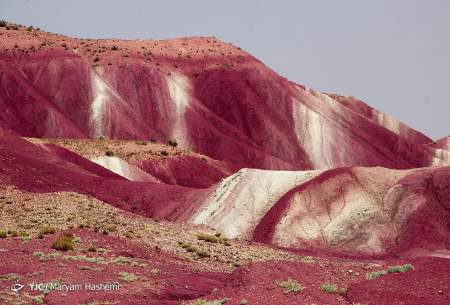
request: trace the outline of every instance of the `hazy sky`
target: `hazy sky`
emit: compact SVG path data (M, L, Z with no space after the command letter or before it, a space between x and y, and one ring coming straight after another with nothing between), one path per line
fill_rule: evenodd
M74 1L48 0L0 0L0 18L17 23L37 26L48 31L74 36L89 38L165 38L200 35L215 36L225 41L238 45L260 59L280 74L294 81L319 90L358 97L374 107L393 116L433 138L439 138L450 134L450 100L448 96L450 89L450 0L353 0L268 1L258 0L231 0L223 1L205 0L175 1L171 0L151 1L78 0Z

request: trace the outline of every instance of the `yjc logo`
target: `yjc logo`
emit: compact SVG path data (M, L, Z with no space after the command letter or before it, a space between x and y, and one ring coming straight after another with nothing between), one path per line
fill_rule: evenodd
M25 286L19 283L16 283L11 286L11 291L12 291L16 293L17 293Z

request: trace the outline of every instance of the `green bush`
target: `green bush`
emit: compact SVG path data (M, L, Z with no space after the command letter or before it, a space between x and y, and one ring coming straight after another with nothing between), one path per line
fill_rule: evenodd
M126 272L120 272L119 275L120 280L124 281L125 282L132 282L137 280L138 278L135 274Z
M201 240L212 243L219 243L219 238L218 238L215 236L202 233L198 233L197 237L200 241Z
M205 250L198 248L190 244L179 242L178 245L186 251L195 253L201 258L210 257L210 253Z
M6 238L7 236L7 231L5 230L0 229L0 238Z
M226 238L222 237L220 233L218 233L215 235L211 235L206 233L198 232L197 231L196 235L199 240L202 240L211 243L220 243L226 245L230 245L230 244Z
M168 144L173 147L177 147L178 143L174 140L170 140L169 139Z
M329 283L321 285L321 289L326 292L329 293L333 293L337 292L338 289L336 285L334 284L330 284Z
M371 272L366 274L366 278L371 280L379 277L388 273L401 273L409 271L414 269L414 267L413 265L408 263L409 264L398 265L390 266L385 270Z
M65 251L74 250L74 236L70 234L65 234L61 236L60 236L53 242L52 247L52 248L56 250Z
M405 265L401 265L389 266L387 270L388 273L401 273L409 271L414 269L413 265L411 264L403 264Z
M7 22L4 20L0 20L0 27L6 27L7 26Z
M304 287L299 284L296 280L289 278L285 281L278 281L276 282L278 286L284 289L284 291L286 294L291 293L296 293L300 292L304 290Z
M41 294L42 295L39 295L32 297L32 300L37 304L44 304L45 295Z
M383 271L377 271L371 272L366 274L366 278L370 280L377 278L383 275L387 274L387 271L381 270Z

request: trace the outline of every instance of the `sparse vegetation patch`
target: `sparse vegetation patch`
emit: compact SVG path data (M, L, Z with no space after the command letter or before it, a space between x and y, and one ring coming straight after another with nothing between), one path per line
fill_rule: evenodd
M296 280L289 278L285 281L278 281L276 282L278 286L284 289L284 291L286 294L291 293L297 293L303 291L305 287L304 287L297 282Z
M387 271L381 270L383 271L377 271L371 272L366 274L366 278L370 280L373 279L377 278L383 275L387 274Z
M414 269L413 265L411 264L403 264L405 265L401 265L389 266L387 270L388 273L401 273L409 271Z
M190 244L179 242L178 245L182 248L188 252L191 252L197 254L197 256L201 258L210 257L210 255L208 251L196 247Z
M186 305L220 305L225 304L230 300L227 298L223 298L225 299L213 300L209 300L199 299L192 301L188 303L183 303Z
M48 226L41 228L38 233L38 238L44 238L45 235L54 234L56 230L55 229L55 228Z
M199 240L205 241L211 243L218 243L226 245L230 245L229 241L225 238L219 233L217 233L214 235L209 234L201 232L198 232L195 234Z
M321 284L321 289L326 292L329 293L336 293L338 291L338 287L334 284L327 283L322 285Z
M414 269L414 267L413 265L408 263L409 264L398 265L390 266L385 270L371 272L366 274L366 278L369 279L374 279L386 274L391 273L401 273L409 271Z
M124 281L125 282L133 282L137 280L138 278L135 274L126 272L120 272L119 275L120 280Z
M4 274L0 275L0 281L4 281L17 280L19 277L19 275L14 273L7 273L9 274Z

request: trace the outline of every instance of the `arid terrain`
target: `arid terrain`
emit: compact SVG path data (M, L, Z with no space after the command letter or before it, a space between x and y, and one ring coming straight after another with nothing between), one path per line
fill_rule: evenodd
M320 92L287 80L238 47L211 37L194 37L165 40L130 40L73 38L6 22L0 22L0 221L0 304L98 305L102 304L215 305L292 305L296 304L435 305L450 305L450 137L434 140L353 97ZM88 290L84 284L119 284L120 290ZM11 285L25 285L19 292L11 291ZM32 289L40 282L45 289Z

